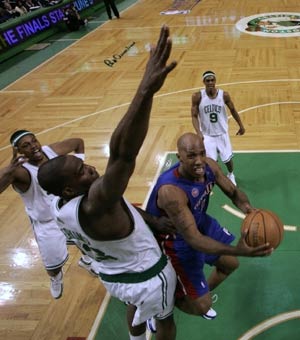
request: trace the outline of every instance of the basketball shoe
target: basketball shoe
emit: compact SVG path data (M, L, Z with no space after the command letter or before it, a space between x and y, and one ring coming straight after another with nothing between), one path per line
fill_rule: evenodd
M56 276L50 277L50 290L51 294L54 299L58 299L62 296L63 290L63 274L62 269Z
M147 329L152 333L156 333L156 321L153 317L149 319L146 322Z
M203 318L207 320L212 320L216 318L217 314L217 313L214 309L210 308L207 313L202 315Z
M231 173L229 173L227 174L227 178L229 178L232 183L236 186L237 185L234 174L233 173L232 171Z
M93 262L90 258L90 261L89 262L86 257L85 259L82 255L78 263L79 266L87 270L90 274L94 276L98 276L97 270L95 269L93 265Z

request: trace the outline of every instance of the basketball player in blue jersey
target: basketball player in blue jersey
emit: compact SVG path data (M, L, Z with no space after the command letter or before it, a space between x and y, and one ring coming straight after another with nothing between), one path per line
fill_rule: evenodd
M58 226L51 213L51 203L54 196L47 195L38 183L37 178L38 167L49 159L69 153L75 153L78 158L84 159L84 141L80 138L73 138L47 145L42 146L32 131L24 130L18 130L12 134L10 140L12 147L13 156L9 165L0 170L0 194L10 185L20 195L24 203L26 212L31 222L35 237L45 269L50 277L50 291L53 298L57 299L61 297L63 292L63 276L62 267L68 259L68 254L65 235L61 231ZM97 263L87 256L83 254L78 264L93 274L97 276Z
M160 175L151 193L147 206L146 211L156 216L166 216L170 218L177 230L176 235L157 235L157 239L162 246L163 250L170 258L178 277L176 296L176 306L186 313L202 316L207 319L213 319L217 313L211 308L212 301L210 292L228 277L240 265L236 256L263 256L270 255L273 249L267 244L253 248L246 245L244 233L235 247L229 244L234 240L234 236L227 230L219 225L218 221L206 213L209 202L210 194L215 184L229 197L236 206L246 214L253 210L245 193L238 189L223 173L217 162L206 156L203 140L199 135L192 133L186 133L180 137L177 143L179 162ZM205 263L215 267L207 281L202 270Z
M206 88L197 92L192 95L192 105L191 109L192 119L192 123L197 133L204 138L204 143L207 156L217 161L218 155L227 168L228 172L227 176L236 186L236 181L233 172L233 153L228 131L228 118L226 110L226 106L228 107L233 117L239 126L239 129L236 134L241 136L246 132L240 117L234 105L228 92L216 88L216 76L214 72L210 71L203 72L203 82Z
M162 252L150 229L138 212L123 196L135 167L136 159L147 133L154 94L159 91L168 75L177 66L175 61L168 63L172 45L168 27L162 26L157 46L152 46L144 74L136 93L127 111L113 132L109 145L110 149L108 162L104 173L101 177L94 167L86 164L74 156L63 156L49 160L39 168L38 179L40 184L47 192L58 196L53 206L56 219L65 235L99 263L99 275L103 284L109 293L127 304L129 333L130 340L146 340L146 320L153 316L157 319L157 329L156 340L174 340L176 336L176 329L173 318L174 298L176 283L175 272L169 260Z

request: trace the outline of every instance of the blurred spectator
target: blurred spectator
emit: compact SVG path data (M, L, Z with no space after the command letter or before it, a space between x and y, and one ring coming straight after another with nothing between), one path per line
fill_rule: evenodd
M112 10L115 16L119 19L120 17L118 10L115 4L114 0L104 0L104 2L106 9L107 14L110 20L112 19L112 15L111 10Z
M80 26L88 25L87 24L87 19L84 20L82 19L77 11L74 6L72 6L64 8L64 20L66 24L66 25L70 31L75 31L79 30Z
M21 0L17 0L14 8L16 12L20 14L20 16L21 16L27 13L28 12L27 8L26 8Z

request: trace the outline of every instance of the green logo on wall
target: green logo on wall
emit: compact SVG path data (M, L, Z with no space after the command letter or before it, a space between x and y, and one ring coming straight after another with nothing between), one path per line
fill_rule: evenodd
M300 13L282 12L272 13L258 14L248 17L243 18L236 23L236 27L239 31L250 34L259 36L268 37L291 37L300 36Z

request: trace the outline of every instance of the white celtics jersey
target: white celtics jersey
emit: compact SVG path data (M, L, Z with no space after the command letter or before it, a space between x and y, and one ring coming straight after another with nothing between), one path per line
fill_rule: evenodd
M56 197L53 202L54 213L57 223L67 239L72 241L86 254L98 262L100 272L106 274L117 274L135 272L142 272L153 266L161 257L161 251L156 240L151 231L135 208L128 202L124 200L128 208L128 212L132 217L134 223L134 227L130 235L121 239L109 241L99 241L92 238L86 234L80 226L78 213L81 200L85 196L78 196L67 203L60 208L59 203L60 199Z
M14 188L20 195L24 203L26 212L31 219L36 221L45 222L49 221L53 219L51 212L51 204L54 197L53 195L48 195L40 186L37 179L38 167L31 164L26 161L22 166L27 169L29 173L31 178L31 182L29 187L26 192L22 192L15 187ZM49 146L42 146L42 150L45 155L50 159L58 156Z
M220 89L217 90L217 95L213 100L208 96L205 89L201 91L201 101L199 105L200 125L200 129L204 135L215 136L221 135L228 132L228 118L224 101L223 95L224 91Z

